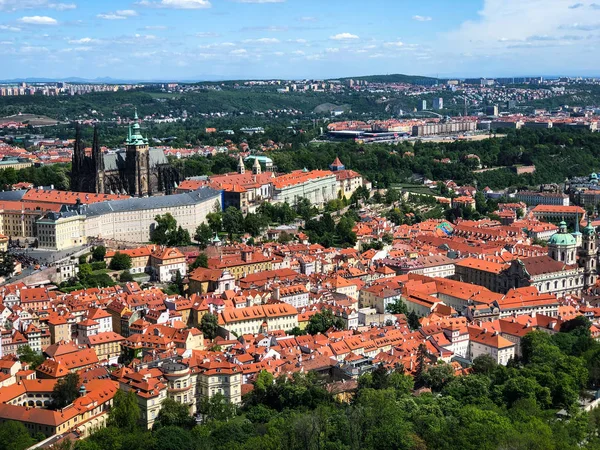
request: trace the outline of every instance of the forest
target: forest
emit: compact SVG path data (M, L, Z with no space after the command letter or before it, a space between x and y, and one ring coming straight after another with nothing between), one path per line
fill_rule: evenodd
M166 400L151 432L138 426L140 411L134 396L119 391L109 415L108 427L75 444L66 443L54 448L65 450L132 450L309 449L360 450L364 449L449 450L479 450L510 449L519 450L600 449L600 409L584 412L578 405L583 395L594 397L600 378L600 344L591 337L587 319L580 317L564 323L559 333L551 335L542 331L529 332L521 341L522 356L510 361L508 366L499 366L488 354L474 359L470 374L457 377L449 364L435 361L421 346L414 378L406 374L401 366L388 369L380 367L358 378L358 387L350 400L342 401L325 385L325 380L313 372L276 377L266 372L259 373L252 391L245 396L239 408L222 401L218 394L210 400L204 399L198 406L203 422L191 420L185 406ZM9 422L0 426L0 447L21 450L32 443L23 426ZM415 395L414 388L426 388Z

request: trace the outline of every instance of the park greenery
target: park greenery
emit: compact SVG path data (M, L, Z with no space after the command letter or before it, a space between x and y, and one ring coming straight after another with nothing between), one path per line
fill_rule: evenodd
M258 375L252 391L246 395L240 408L227 404L219 394L199 402L200 424L191 419L187 407L166 399L151 431L139 424L141 413L133 391L116 393L106 428L98 430L90 437L73 444L61 444L61 449L95 450L246 449L359 449L462 450L529 449L533 450L600 449L600 410L585 411L579 407L580 400L588 395L593 397L600 381L600 344L591 337L587 318L577 318L563 324L560 332L554 335L541 331L532 331L521 340L522 355L505 366L497 365L489 355L475 358L469 375L457 376L450 364L434 360L424 346L419 347L414 377L407 375L402 366L387 368L380 367L359 377L357 390L349 401L344 401L326 388L324 379L313 371L275 378L266 371ZM34 443L20 423L6 422L0 425L0 448L20 450Z

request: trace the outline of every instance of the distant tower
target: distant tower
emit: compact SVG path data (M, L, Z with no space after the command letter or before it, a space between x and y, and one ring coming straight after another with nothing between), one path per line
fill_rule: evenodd
M94 131L92 149L92 164L95 171L94 175L95 181L95 193L104 193L104 172L105 168L104 163L104 157L100 145L98 137L98 130L96 125Z
M239 155L239 159L237 169L239 174L244 174L245 172L245 167L244 162L241 155Z
M150 164L148 140L141 135L139 120L136 108L134 118L135 123L129 129L128 138L126 142L126 173L128 187L127 192L133 196L144 196L150 194Z
M254 175L260 175L261 173L261 166L257 157L256 159L255 157L253 167L252 166L252 171Z
M576 263L577 242L575 237L568 233L566 224L563 220L559 225L559 232L553 235L548 242L548 253L551 258L557 261L562 262L567 265L572 265Z
M81 132L79 122L76 125L76 135L73 149L70 186L71 190L72 191L76 192L80 191L81 185L81 172L83 164L83 160L81 138Z
M595 285L598 277L597 270L597 257L598 253L597 242L597 236L595 228L591 225L589 215L587 226L583 229L582 238L582 244L580 252L580 262L584 269L584 286L588 288Z

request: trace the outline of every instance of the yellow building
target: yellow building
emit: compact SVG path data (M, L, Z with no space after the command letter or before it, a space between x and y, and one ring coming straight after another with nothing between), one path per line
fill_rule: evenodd
M41 248L53 249L57 251L83 245L87 242L85 235L85 216L80 214L76 211L71 211L59 213L49 213L37 221L37 231L39 246Z

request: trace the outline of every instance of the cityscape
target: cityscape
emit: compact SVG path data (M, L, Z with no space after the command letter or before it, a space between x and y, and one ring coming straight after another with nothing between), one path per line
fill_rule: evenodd
M0 85L0 450L402 449L407 450L500 449L529 450L600 449L600 69L592 55L600 42L600 5L592 2L467 0L458 4L379 1L368 7L352 0L340 5L284 0L157 0L54 3L46 0L0 0L0 44L5 62Z

